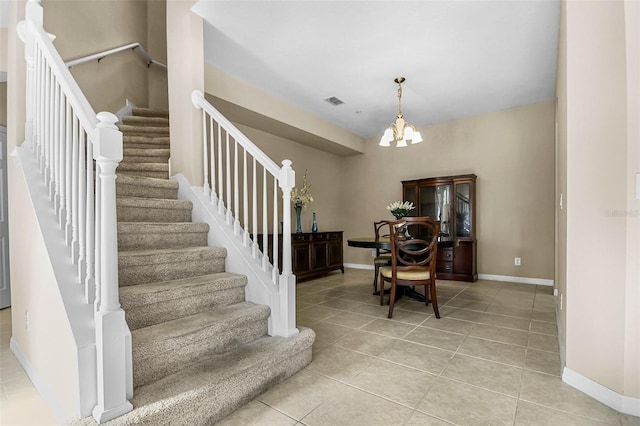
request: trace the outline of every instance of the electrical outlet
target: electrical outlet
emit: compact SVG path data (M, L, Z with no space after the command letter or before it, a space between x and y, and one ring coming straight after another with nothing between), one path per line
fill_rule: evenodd
M516 266L521 266L521 258L519 257L515 257L514 264Z
M25 328L28 332L29 331L30 325L30 318L29 311L25 311Z

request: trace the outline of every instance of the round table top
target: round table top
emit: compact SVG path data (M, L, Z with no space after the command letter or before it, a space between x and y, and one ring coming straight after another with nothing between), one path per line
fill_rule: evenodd
M355 237L347 240L348 246L352 247L367 248L373 249L377 248L384 249L391 249L391 243L388 237L381 237L376 243L375 237Z

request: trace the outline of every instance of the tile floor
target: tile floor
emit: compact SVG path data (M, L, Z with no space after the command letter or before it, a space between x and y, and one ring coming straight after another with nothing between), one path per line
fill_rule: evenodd
M222 421L220 425L325 425L329 426L356 425L603 425L640 426L640 418L620 414L561 382L554 300L549 287L504 283L480 280L472 284L439 280L438 287L441 319L433 318L431 307L404 297L396 304L393 320L386 319L388 306L379 306L379 297L370 295L372 271L352 270L297 285L298 324L316 330L313 362L305 369L257 398ZM0 310L1 401L0 425L54 425L55 420L8 349L10 333L10 310Z

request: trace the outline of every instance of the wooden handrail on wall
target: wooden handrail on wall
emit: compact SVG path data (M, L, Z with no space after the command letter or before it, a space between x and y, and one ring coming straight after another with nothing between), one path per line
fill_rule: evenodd
M95 60L99 62L106 57L117 53L131 49L132 50L137 50L143 56L149 68L153 64L157 65L167 70L167 65L153 59L149 55L141 44L137 42L125 45L86 56L65 62L65 64L68 68Z

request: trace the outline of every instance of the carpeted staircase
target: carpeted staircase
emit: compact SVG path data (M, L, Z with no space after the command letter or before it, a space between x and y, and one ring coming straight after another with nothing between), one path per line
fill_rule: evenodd
M167 112L137 108L119 126L124 135L124 158L117 170L117 200L120 300L132 333L134 386L133 411L108 423L157 425L180 424L201 425L214 423L304 367L311 361L314 332L301 327L299 335L288 338L267 336L267 322L270 312L269 307L245 301L246 276L225 272L226 249L207 246L209 227L206 223L191 223L191 202L177 199L178 183L168 179L169 137L169 121Z

